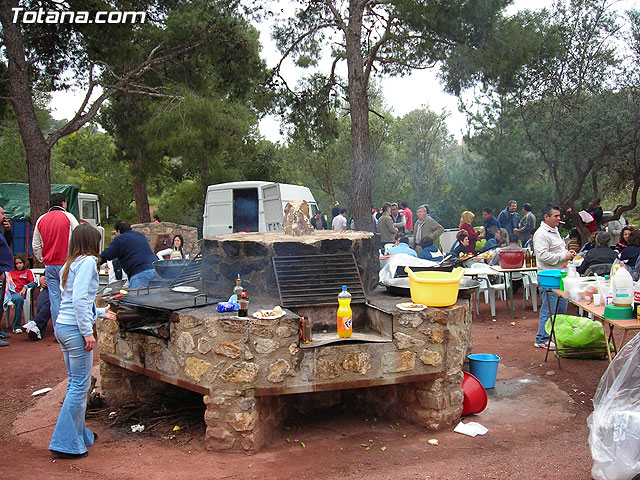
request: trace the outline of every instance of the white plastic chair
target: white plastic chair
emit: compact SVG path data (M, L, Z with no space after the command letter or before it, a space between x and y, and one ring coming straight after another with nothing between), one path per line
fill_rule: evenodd
M496 290L498 293L500 298L503 298L503 295L506 295L506 291L508 287L504 282L492 284L487 274L479 274L477 277L481 284L478 293L484 292L485 302L490 304L491 314L494 318L496 315ZM486 265L479 263L471 265L470 269L482 269L486 268Z
M538 276L536 271L528 271L523 273L522 278L524 290L523 293L523 308L525 308L526 302L531 296L532 299L533 312L537 312L538 302L537 296L538 280Z
M31 306L31 289L27 289L27 291L23 307L23 311L22 316L24 320L23 325L27 323L31 320L32 315ZM15 306L12 301L7 302L8 309L4 312L5 320L5 328L9 329L13 323L14 311Z

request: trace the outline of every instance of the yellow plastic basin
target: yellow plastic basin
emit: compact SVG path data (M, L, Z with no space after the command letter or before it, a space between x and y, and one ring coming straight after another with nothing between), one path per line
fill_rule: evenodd
M464 274L464 269L459 267L450 272L429 271L413 272L409 267L405 267L405 271L408 275L410 280L410 289L412 302L434 307L443 307L450 306L456 303L459 289L460 281Z

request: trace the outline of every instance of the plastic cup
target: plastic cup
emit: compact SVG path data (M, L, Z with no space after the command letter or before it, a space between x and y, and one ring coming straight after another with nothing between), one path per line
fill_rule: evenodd
M599 294L594 294L593 297L593 305L596 306L600 306L601 302L601 295Z

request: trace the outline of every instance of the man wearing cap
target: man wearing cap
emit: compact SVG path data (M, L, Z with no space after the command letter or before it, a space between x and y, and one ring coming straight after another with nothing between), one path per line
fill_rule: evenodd
M558 227L561 221L561 214L558 205L545 204L543 211L543 221L533 236L534 251L536 258L538 271L552 269L561 269L564 263L574 258L576 251L567 251L565 243L559 232ZM534 345L537 348L556 348L550 340L550 335L546 333L545 328L546 321L556 309L556 304L558 303L557 313L564 314L567 309L567 300L559 297L549 289L540 286L539 290L542 298L542 304L539 314L539 326Z

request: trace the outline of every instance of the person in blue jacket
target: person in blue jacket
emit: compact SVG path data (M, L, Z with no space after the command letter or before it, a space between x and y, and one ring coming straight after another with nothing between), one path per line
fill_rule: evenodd
M418 258L440 262L444 257L440 251L433 243L433 241L430 237L426 237L421 240L420 244L422 249Z
M60 345L68 373L68 380L66 394L49 446L50 453L58 458L71 459L86 457L88 453L87 447L94 445L96 435L85 426L85 419L87 396L91 382L91 372L93 364L93 351L97 343L93 330L96 317L118 320L116 314L108 309L98 309L95 305L95 299L99 284L98 277L98 256L100 241L100 232L89 224L81 224L72 233L67 260L61 271L61 300L60 309L54 333Z
M14 258L11 250L8 245L4 235L0 235L0 275L2 278L0 285L4 287L4 274L14 269ZM10 338L11 335L0 330L0 346L9 346L9 343L2 339L6 338ZM2 318L4 310L0 307L0 321ZM4 289L3 287L2 292L4 295Z
M112 239L111 243L100 255L100 262L104 263L110 260L119 259L122 268L129 278L129 289L135 289L141 287L148 287L153 279L159 278L152 264L157 260L145 236L141 233L132 230L130 224L123 220L119 220L114 227L116 231L116 237Z
M407 237L398 233L399 237L396 240L396 244L388 250L388 254L391 255L401 253L407 254L414 257L419 257L415 250L412 249L409 245L409 241Z

